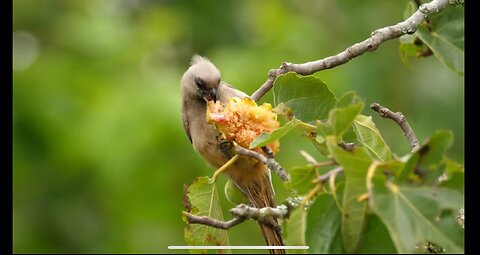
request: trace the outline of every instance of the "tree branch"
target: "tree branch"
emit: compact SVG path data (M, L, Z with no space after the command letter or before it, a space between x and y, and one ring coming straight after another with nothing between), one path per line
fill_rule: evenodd
M355 148L355 144L353 143L349 143L341 142L337 144L339 145L338 146L347 151L352 152Z
M212 227L226 230L232 227L241 223L247 219L245 218L233 218L232 220L226 221L222 221L211 218L207 216L197 216L189 213L185 213L187 220L188 224L199 224L206 225Z
M268 216L272 216L278 219L288 218L289 214L289 208L285 205L280 205L276 207L267 207L261 208L251 207L247 205L243 204L239 204L234 208L230 209L230 213L235 217L247 219L253 219L261 221Z
M402 129L405 136L409 142L412 148L412 152L417 150L419 148L419 144L417 139L412 129L404 116L401 112L397 112L395 113L388 109L389 108L384 107L377 103L374 103L370 106L374 111L378 112L381 117L385 118L389 118L395 121L401 128Z
M281 219L289 218L289 208L285 205L281 205L274 208L273 207L255 208L244 204L240 204L235 207L229 210L234 218L228 221L222 221L206 216L197 216L184 211L188 224L200 224L216 228L223 229L228 229L241 223L248 219L252 219L263 222L265 217L270 216ZM271 223L264 222L266 225Z
M343 172L343 167L337 167L320 176L313 181L315 183L325 183L332 175L336 175Z
M292 71L302 75L309 75L322 70L333 68L346 63L352 59L368 51L374 51L385 41L400 37L405 34L410 34L414 33L422 22L429 16L440 12L449 5L449 0L434 0L432 1L421 5L418 10L407 19L397 24L379 29L373 31L370 37L363 41L355 44L334 56L327 57L323 59L300 64L296 64L285 62L277 69L273 69L269 71L268 78L264 84L251 95L252 100L257 101L272 88L275 80L278 76L286 73Z
M337 162L334 160L330 160L323 162L319 162L312 165L312 166L317 168L321 167L330 166L337 165Z
M252 157L258 160L266 165L269 169L280 177L283 181L287 182L291 180L291 178L287 171L272 157L268 158L261 154L255 151L247 149L235 144L235 150L237 154L249 157Z

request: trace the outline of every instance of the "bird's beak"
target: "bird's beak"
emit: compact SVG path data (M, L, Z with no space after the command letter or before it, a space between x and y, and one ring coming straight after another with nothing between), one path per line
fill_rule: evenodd
M202 92L202 96L204 100L208 102L209 101L213 100L215 103L217 99L216 90L217 89L213 88L212 89L205 91Z

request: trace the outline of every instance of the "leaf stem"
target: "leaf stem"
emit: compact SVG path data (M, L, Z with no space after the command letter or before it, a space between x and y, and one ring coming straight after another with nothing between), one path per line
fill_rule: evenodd
M221 167L216 171L215 172L213 176L210 180L209 182L212 183L216 182L217 179L219 175L231 166L238 158L239 157L237 153L234 157L233 157Z

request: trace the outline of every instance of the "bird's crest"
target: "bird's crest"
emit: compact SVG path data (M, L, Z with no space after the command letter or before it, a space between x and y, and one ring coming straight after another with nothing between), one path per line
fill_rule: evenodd
M192 58L190 64L190 65L194 65L202 62L206 62L211 63L209 59L205 57L203 57L197 54L195 54Z

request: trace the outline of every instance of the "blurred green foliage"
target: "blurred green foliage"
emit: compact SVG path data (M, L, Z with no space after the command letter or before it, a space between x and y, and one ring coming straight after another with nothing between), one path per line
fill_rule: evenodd
M183 184L190 183L196 176L211 175L213 171L193 150L181 125L179 81L192 55L196 52L209 57L221 71L223 79L250 94L265 81L269 69L279 66L283 61L304 62L336 54L354 43L365 39L375 29L401 21L406 1L303 1L299 0L279 1L155 1L139 0L39 1L17 0L13 2L14 77L13 94L14 119L13 174L14 207L13 228L14 253L85 253L96 252L139 253L182 252L168 250L167 245L184 245L184 224L181 219ZM438 128L452 129L456 141L447 155L463 164L464 146L464 79L450 71L433 57L411 61L410 67L403 66L398 52L399 42L395 40L386 43L373 53L368 53L342 66L316 74L338 95L353 89L368 103L377 102L395 111L402 111L421 142ZM296 133L283 138L278 160L287 168L306 163L297 150L303 149L322 160L307 139L298 142ZM409 145L396 123L381 118L366 106L362 114L372 115L393 152L401 155L409 152ZM246 222L229 231L231 245L264 245L255 222ZM277 177L273 177L279 202L288 195ZM224 211L232 205L220 194ZM262 101L273 102L270 92ZM221 177L219 187L225 182L227 178Z

